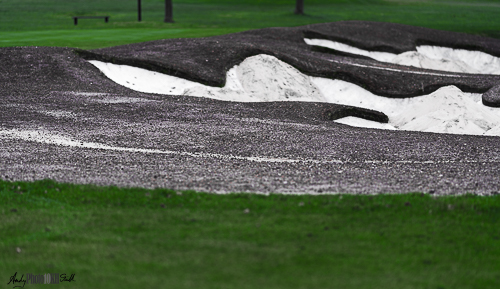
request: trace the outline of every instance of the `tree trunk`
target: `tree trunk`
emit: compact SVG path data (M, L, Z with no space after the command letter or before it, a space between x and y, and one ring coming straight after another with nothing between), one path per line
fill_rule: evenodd
M165 17L164 22L171 23L173 23L173 9L172 0L165 0Z
M141 0L138 0L138 20L140 23L142 19L141 12L142 14L141 7Z
M304 0L296 0L296 7L295 14L303 15L304 13Z

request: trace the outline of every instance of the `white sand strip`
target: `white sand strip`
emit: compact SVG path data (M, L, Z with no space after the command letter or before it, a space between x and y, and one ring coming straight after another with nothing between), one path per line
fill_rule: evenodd
M334 160L322 161L310 159L299 159L277 158L260 156L246 157L241 156L206 153L195 153L178 151L151 149L133 148L113 146L92 142L86 142L69 138L56 134L48 132L33 130L23 130L11 129L9 130L0 130L0 138L20 139L21 140L47 144L88 149L92 149L116 151L135 153L160 154L165 154L185 156L199 158L213 158L229 160L241 160L255 162L286 163L298 163L302 162L309 163L325 164L330 163L343 163L339 160Z
M122 147L113 146L92 142L86 142L63 136L49 132L37 130L0 129L0 138L15 139L52 145L90 149L104 150L135 153L158 154L164 154L177 155L198 158L207 158L227 160L239 160L255 162L286 163L302 163L329 164L333 163L338 164L353 164L357 163L376 164L428 164L451 163L495 163L499 161L493 159L485 160L469 160L465 159L457 160L445 160L441 161L429 160L416 161L412 160L369 160L359 161L344 160L346 161L332 159L326 160L302 159L276 158L259 156L247 157L209 153L195 153L167 150L149 149Z
M228 101L249 102L282 101L296 101L333 103L353 106L376 110L385 113L389 118L389 124L381 124L351 117L337 120L337 122L354 126L384 129L393 129L443 133L483 135L500 135L500 109L483 106L480 94L465 93L453 86L444 87L430 94L412 98L396 99L378 96L354 84L338 80L307 76L285 63L272 56L258 55L249 58L232 68L227 74L226 84L223 88L211 87L179 78L128 66L90 61L111 79L120 84L135 90L163 94L189 95Z
M393 68L389 68L377 66L366 65L355 63L347 63L331 59L328 61L341 64L346 64L354 66L368 68L380 70L392 71L396 72L413 74L424 75L440 76L449 77L453 77L458 78L462 77L461 75L453 74L438 73L430 72L414 71L397 69Z
M410 51L399 54L364 50L338 42L321 39L309 39L305 38L304 40L307 44L312 45L330 48L335 50L369 57L378 61L429 69L453 72L479 74L500 74L500 58L491 55L483 52L434 46L417 46L415 51Z

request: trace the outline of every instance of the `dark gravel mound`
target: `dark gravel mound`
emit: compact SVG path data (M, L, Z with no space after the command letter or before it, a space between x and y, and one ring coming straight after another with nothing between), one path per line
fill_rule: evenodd
M415 50L416 46L423 45L432 45L448 47L457 49L476 50L480 51L500 57L500 41L496 39L455 32L443 31L426 28L393 23L362 21L342 21L336 22L305 26L304 33L309 38L316 38L332 40L341 42L367 50L371 50L389 52L398 54L409 51Z
M494 107L500 107L500 85L496 85L482 95L482 103L487 106Z
M415 96L430 93L443 86L454 85L467 92L484 93L500 81L500 76L453 73L446 73L379 62L374 60L330 51L307 45L304 41L303 37L311 37L341 41L364 49L385 51L398 53L414 50L417 45L428 44L457 48L480 50L495 55L500 55L500 40L458 33L447 32L404 25L387 23L352 21L347 21L288 28L269 28L207 38L161 40L86 51L78 50L79 54L86 59L92 59L139 67L181 77L209 85L223 87L226 73L232 67L240 63L247 57L259 54L272 55L293 66L308 75L344 80L361 86L378 95L398 98ZM420 72L433 72L433 75L424 75ZM402 70L397 72L386 68Z
M57 94L61 92L87 92L106 93L112 95L126 94L132 97L152 99L156 100L163 99L167 96L157 96L151 94L136 92L117 84L106 77L95 67L79 56L80 51L70 48L46 47L9 47L0 49L0 62L4 65L0 66L0 86L4 99L16 99L28 105L31 101L38 102L39 95L46 95ZM188 96L169 96L169 100L196 104L199 105L216 106L231 114L241 117L285 118L291 120L307 119L314 120L333 120L327 112L334 111L338 114L350 114L357 113L360 117L368 119L384 119L385 115L379 112L341 105L322 103L313 103L295 102L245 103L227 102ZM1 114L5 121L9 121L9 115Z

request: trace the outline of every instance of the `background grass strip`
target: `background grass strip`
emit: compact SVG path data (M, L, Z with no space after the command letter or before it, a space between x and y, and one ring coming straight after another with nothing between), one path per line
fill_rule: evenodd
M492 0L477 1L473 0L461 1L424 0L420 1L400 0L310 0L305 2L305 16L293 15L295 0L239 0L220 0L216 1L202 0L174 0L174 23L163 23L164 15L164 0L142 0L142 22L137 22L137 0L75 0L71 1L57 0L1 0L0 5L0 46L66 46L87 49L118 45L159 39L185 37L203 37L268 27L286 26L286 27L345 20L362 20L392 22L444 30L470 33L500 38L500 22L496 20L500 12L500 3ZM109 24L101 19L81 19L76 27L71 16L89 16L104 15L111 16Z

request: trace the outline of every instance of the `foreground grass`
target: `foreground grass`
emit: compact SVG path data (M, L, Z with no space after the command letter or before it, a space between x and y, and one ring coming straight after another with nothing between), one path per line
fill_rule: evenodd
M164 0L154 0L142 1L143 13L143 22L137 22L137 1L108 0L104 1L96 0L2 0L0 7L0 46L66 46L90 49L159 39L189 37L205 37L261 28L283 26L287 27L344 20L363 20L393 22L444 30L470 33L500 38L500 23L497 19L500 12L500 4L493 0L470 0L456 1L434 0L311 0L305 1L305 16L293 15L295 1L291 0L174 0L174 23L163 23L164 14ZM82 19L76 27L71 17L79 15L111 15L109 24L101 19Z
M75 274L76 282L64 283L67 288L354 288L500 288L500 196L488 197L469 196L436 198L420 194L364 196L336 195L312 196L259 195L247 194L217 195L187 191L182 193L163 189L152 190L65 184L45 180L31 183L0 181L0 281L7 283L14 272L39 274L50 273Z

